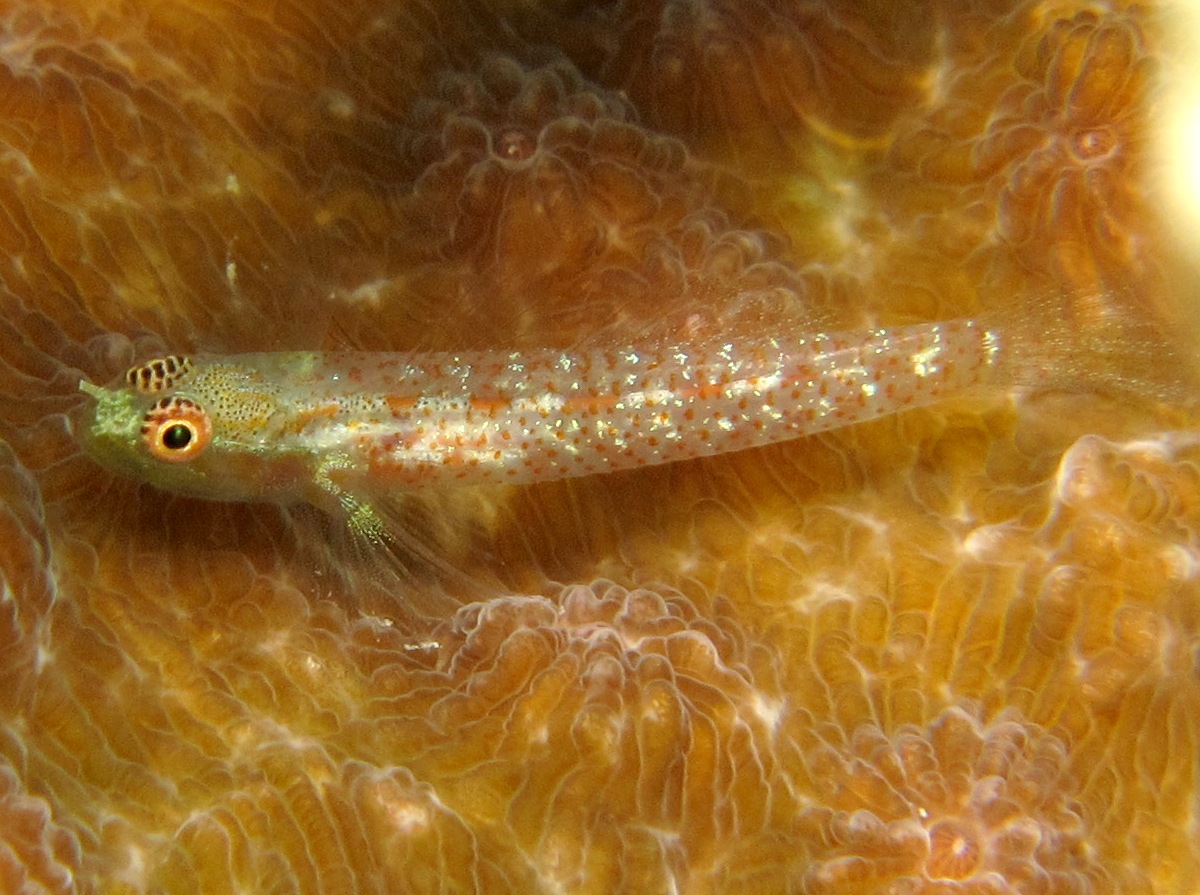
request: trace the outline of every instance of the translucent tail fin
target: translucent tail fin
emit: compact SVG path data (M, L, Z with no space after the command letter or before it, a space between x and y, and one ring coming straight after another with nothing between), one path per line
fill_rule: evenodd
M1160 310L1146 305L1132 289L1069 296L1040 296L1022 304L1014 320L996 322L996 327L1011 334L1013 374L1017 389L1024 394L1058 391L1096 393L1116 398L1167 403L1184 407L1194 407L1200 394L1200 371L1191 332L1179 322L1165 319Z

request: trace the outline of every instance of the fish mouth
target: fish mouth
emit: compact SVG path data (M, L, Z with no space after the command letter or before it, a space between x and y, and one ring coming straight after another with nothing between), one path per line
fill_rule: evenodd
M130 446L136 443L140 429L141 419L131 395L121 390L111 390L81 379L79 389L86 397L68 414L70 430L83 451L99 464L113 470L128 471L136 467L136 461L130 455Z
M96 427L97 411L106 394L107 390L85 380L79 380L79 390L85 397L74 404L67 413L68 429L73 438L86 449L93 432Z

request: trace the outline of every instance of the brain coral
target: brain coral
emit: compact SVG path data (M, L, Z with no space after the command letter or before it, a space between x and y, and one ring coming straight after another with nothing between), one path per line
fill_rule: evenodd
M1200 563L1200 441L1178 388L1190 389L1189 271L1172 257L1150 156L1166 30L1157 4L1053 0L905 3L826 0L556 4L186 0L171 4L13 0L0 9L0 891L35 893L225 892L1194 892L1200 883ZM979 313L1043 351L1049 390L1023 399L985 393L780 446L570 482L410 496L394 509L409 539L393 555L363 554L304 508L202 503L108 475L82 455L71 427L81 377L103 382L153 353L314 348L512 347L585 342L634 346L643 338L928 320Z

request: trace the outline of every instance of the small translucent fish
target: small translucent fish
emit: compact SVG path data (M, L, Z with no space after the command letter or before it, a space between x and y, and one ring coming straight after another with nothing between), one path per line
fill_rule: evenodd
M348 513L353 526L371 532L373 499L444 483L527 483L610 472L730 452L795 438L923 406L984 384L1005 382L1009 353L999 331L973 319L797 337L740 339L702 347L679 345L647 349L423 354L294 352L159 358L134 368L107 388L81 381L80 388L91 397L78 430L88 454L107 466L169 490L217 500L307 503Z

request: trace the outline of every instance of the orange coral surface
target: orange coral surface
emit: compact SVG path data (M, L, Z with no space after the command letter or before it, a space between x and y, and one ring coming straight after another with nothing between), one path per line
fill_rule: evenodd
M1164 28L1157 9L1121 1L643 0L556 4L189 0L2 0L0 33L0 892L1193 893L1200 887L1200 449L1176 374L1195 351L1151 163ZM158 352L625 344L665 334L942 319L987 314L1016 339L1044 341L1049 390L1021 401L987 394L768 449L567 483L420 495L397 502L398 555L366 556L315 513L266 505L204 504L110 476L81 454L70 426L81 377L100 382ZM1046 337L1047 309L1080 340Z

